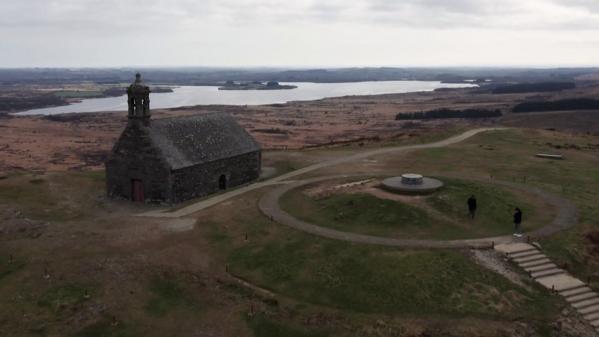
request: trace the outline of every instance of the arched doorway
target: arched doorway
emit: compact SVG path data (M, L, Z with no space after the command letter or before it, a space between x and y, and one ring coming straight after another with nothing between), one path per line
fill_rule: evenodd
M222 190L226 190L227 188L227 177L225 175L221 175L219 178L219 189Z

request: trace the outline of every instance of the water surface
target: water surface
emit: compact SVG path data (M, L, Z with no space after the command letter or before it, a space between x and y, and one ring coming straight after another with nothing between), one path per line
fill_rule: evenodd
M286 103L292 101L307 101L325 98L355 95L374 95L426 91L430 91L440 88L458 88L475 86L470 84L448 84L430 81L382 81L378 82L326 83L280 83L284 85L296 85L298 89L284 90L220 90L214 86L187 86L175 87L173 93L157 93L151 94L151 109L158 109L200 105L258 105ZM66 106L30 110L25 112L18 113L18 115L46 115L74 113L114 111L127 111L126 97L116 97L88 99Z

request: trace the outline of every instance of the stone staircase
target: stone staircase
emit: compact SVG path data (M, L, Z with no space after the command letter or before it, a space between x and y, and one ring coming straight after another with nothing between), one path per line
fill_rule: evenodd
M553 263L549 258L533 245L525 243L511 243L494 246L496 250L504 254L512 261L523 269L536 281L545 287L557 293L565 298L567 302L581 314L598 333L599 331L599 295L595 292L583 282L573 277Z

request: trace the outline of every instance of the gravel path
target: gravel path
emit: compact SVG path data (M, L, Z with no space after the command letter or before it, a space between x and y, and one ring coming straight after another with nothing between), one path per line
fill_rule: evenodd
M502 244L525 240L525 236L538 237L546 236L578 224L578 213L574 204L563 198L533 187L519 185L514 183L494 180L488 182L525 191L537 195L557 210L557 215L551 223L544 227L531 233L527 233L520 239L515 239L512 235L475 239L441 241L443 240L420 240L389 238L346 232L320 226L297 219L280 208L279 199L286 193L294 189L313 183L334 179L361 176L365 175L342 175L321 177L303 180L281 186L268 193L260 200L259 205L260 211L272 220L301 231L327 238L355 243L410 248L464 249L462 248L483 249L490 249L496 244Z

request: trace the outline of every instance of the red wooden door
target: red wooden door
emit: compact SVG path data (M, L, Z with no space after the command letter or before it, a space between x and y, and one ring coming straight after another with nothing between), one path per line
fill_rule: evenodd
M145 200L143 185L142 181L140 180L132 180L132 200L135 202L144 202Z

